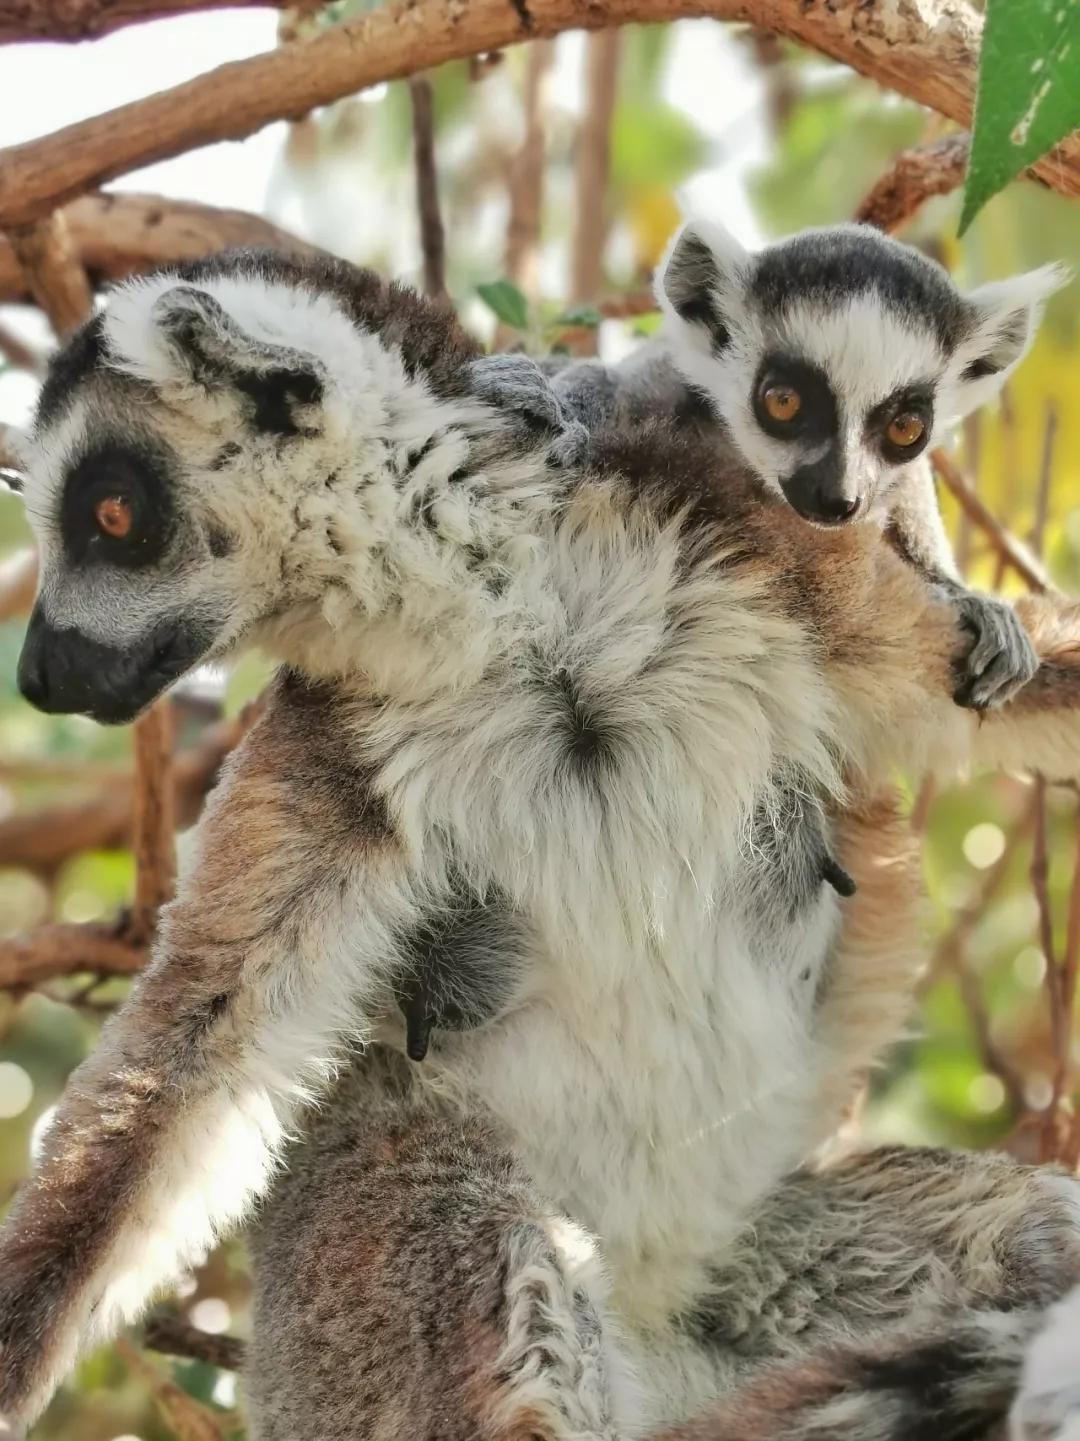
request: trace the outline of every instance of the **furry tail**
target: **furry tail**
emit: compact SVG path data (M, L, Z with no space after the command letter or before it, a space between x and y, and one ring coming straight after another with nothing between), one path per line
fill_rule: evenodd
M658 1441L987 1441L1001 1435L1018 1388L1024 1352L1044 1317L1037 1311L1022 1310L1006 1312L965 1312L946 1322L929 1323L922 1335L887 1338L850 1349L837 1349L804 1362L778 1365L756 1378L715 1411L664 1434Z
M1034 678L1007 705L980 716L973 744L973 760L977 766L1021 770L1038 770L1053 780L1080 777L1080 603L1044 596L1027 596L1016 603L1018 611L1031 636L1041 664Z

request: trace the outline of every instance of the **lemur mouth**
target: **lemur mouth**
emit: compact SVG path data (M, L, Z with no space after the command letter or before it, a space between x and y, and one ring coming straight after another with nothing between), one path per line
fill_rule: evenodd
M34 610L19 661L18 683L23 696L38 709L51 714L83 714L103 724L124 724L134 719L173 683L203 658L214 638L200 623L181 621L156 630L139 643L126 647L115 647L95 641L75 629L52 626L38 606Z
M861 497L853 500L838 502L838 507L842 505L848 507L842 511L838 508L833 510L806 509L792 503L792 507L801 518L817 528L835 530L849 525L858 519L864 509Z

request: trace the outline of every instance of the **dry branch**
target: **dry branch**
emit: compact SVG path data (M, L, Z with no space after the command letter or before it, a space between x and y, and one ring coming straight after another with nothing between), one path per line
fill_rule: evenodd
M521 146L508 167L507 182L510 210L507 231L505 273L531 297L535 288L537 255L540 237L544 180L544 164L546 143L545 106L546 83L554 61L554 45L548 41L540 41L527 48L524 96L525 132Z
M106 788L85 801L49 807L27 814L15 814L0 821L0 866L20 867L47 874L74 856L87 850L117 848L132 844L133 772L118 778L111 778ZM177 825L182 829L195 822L205 797L216 781L223 761L247 729L255 709L251 708L241 716L208 728L197 744L181 752L174 761L172 807ZM14 768L6 767L5 778L11 779Z
M172 774L173 720L171 702L166 698L160 700L136 722L133 734L136 778L133 817L133 849L136 866L135 896L129 924L129 934L139 942L153 935L158 909L172 897L176 871L173 804L174 782Z
M897 155L888 171L878 180L856 211L854 219L891 234L903 228L931 197L950 193L961 185L965 174L971 136L963 132L944 136L930 143L908 149Z
M878 0L833 0L828 4L808 4L803 0L588 0L468 0L398 0L392 4L251 59L227 64L186 83L0 153L0 228L26 224L117 176L208 143L247 136L275 120L293 118L375 84L411 75L443 63L577 28L599 30L630 23L667 22L693 16L754 23L809 46L966 126L971 121L982 20L962 0ZM1046 183L1065 194L1080 195L1080 138L1073 136L1033 168Z
M575 140L575 222L571 259L570 300L578 302L592 302L599 293L603 272L603 255L608 223L607 196L612 122L616 97L620 40L618 30L609 30L590 36L586 49L585 107Z
M76 201L62 211L72 249L95 288L107 282L150 271L160 265L181 262L235 246L265 246L294 254L314 254L315 248L252 213L166 199L155 195L98 193ZM12 246L0 235L0 302L22 302L33 298Z
M287 0L0 0L0 43L43 40L72 42L96 38L131 24L217 8L234 8L285 4Z
M0 940L0 990L23 990L36 988L49 981L83 972L125 976L140 971L148 958L146 947L130 940L120 925L103 923L43 925L27 935Z
M130 1370L146 1384L170 1432L180 1441L225 1441L223 1428L215 1414L188 1394L139 1352L127 1338L121 1336L115 1343L116 1350Z
M1051 591L1053 587L1043 566L1031 551L995 517L949 457L939 449L930 454L934 470L974 523L986 535L997 554L1002 567L1009 566L1023 578L1031 590L1041 593Z
M243 1341L234 1337L205 1332L174 1313L162 1311L150 1317L144 1326L143 1341L144 1346L165 1355L200 1361L218 1368L237 1372L242 1369L246 1347Z
M425 75L413 76L409 85L413 123L413 144L417 207L423 264L425 293L433 300L446 299L445 231L441 214L435 153L433 92L431 80Z
M10 228L8 236L15 258L25 277L25 284L61 339L66 338L78 328L91 312L92 298L85 271L74 248L65 217L60 213L55 213L31 224Z

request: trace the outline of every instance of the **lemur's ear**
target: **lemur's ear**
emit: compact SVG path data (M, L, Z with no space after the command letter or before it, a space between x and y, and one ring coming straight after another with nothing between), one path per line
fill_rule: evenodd
M677 232L657 273L656 294L661 307L670 319L680 322L715 351L723 350L730 341L734 308L749 255L733 236L720 225L699 219L689 221Z
M1046 300L1069 279L1064 267L1050 265L1006 280L985 285L967 295L968 329L957 348L953 362L956 373L962 414L966 414L991 398L1001 387L1008 375L1024 357L1034 338Z
M152 307L152 322L195 381L208 386L231 385L254 402L253 422L258 429L284 434L298 433L294 413L300 406L315 404L322 397L325 377L323 365L310 353L262 339L247 332L212 295L195 287L179 285L159 295Z

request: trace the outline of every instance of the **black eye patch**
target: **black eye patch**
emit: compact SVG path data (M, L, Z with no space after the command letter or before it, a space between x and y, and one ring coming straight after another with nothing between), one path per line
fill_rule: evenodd
M99 445L81 458L67 475L60 506L60 527L66 562L73 567L97 564L134 568L152 565L164 554L173 530L174 516L172 485L164 458L150 450L119 443ZM130 530L122 538L104 533L95 514L101 503L118 498L131 513Z
M776 439L820 442L834 437L838 432L838 409L834 393L824 372L820 367L796 357L774 352L764 358L755 379L752 395L752 404L756 420L765 433ZM778 421L769 414L763 399L765 392L773 387L787 388L796 393L799 399L798 411L792 420Z
M901 387L867 413L865 433L869 440L878 442L885 458L894 463L905 463L914 459L927 447L933 427L935 386L929 380ZM894 418L908 415L916 417L923 424L923 433L915 443L903 447L895 445L888 439L887 432L890 423Z

